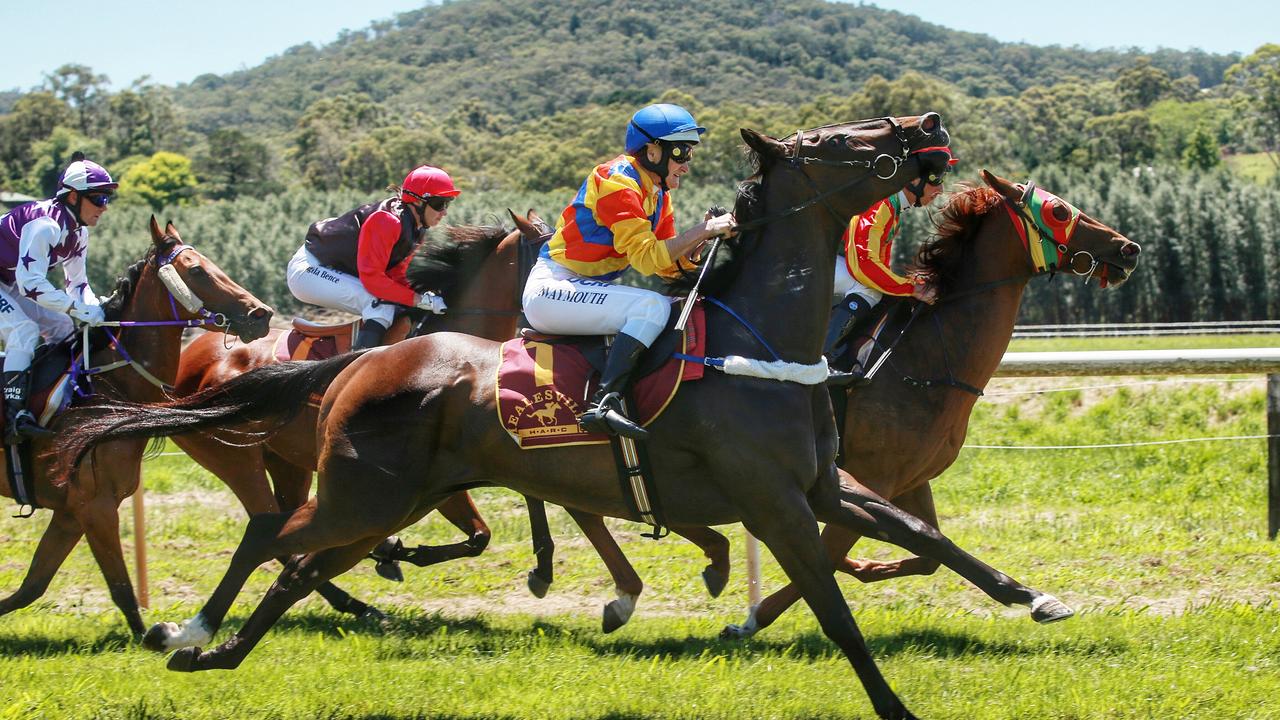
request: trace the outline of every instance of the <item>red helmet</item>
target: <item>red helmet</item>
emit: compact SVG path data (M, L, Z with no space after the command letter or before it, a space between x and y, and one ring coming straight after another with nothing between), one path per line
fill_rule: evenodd
M452 198L457 196L461 193L454 185L450 176L442 169L424 164L410 172L406 177L401 187L401 199L403 203L411 204L429 197L439 197Z

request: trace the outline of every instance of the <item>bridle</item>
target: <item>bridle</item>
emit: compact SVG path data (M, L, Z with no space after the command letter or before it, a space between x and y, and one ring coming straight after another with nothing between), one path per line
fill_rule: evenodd
M133 359L120 339L120 334L111 332L107 327L125 328L140 327L181 327L185 328L206 327L225 330L229 327L230 321L224 313L213 312L204 307L204 302L184 282L173 263L183 251L195 248L179 241L166 256L156 255L151 262L156 266L158 276L169 294L169 302L173 317L171 320L142 321L109 321L101 323L111 348L121 356L120 360L96 367L89 365L90 359L89 324L82 325L83 336L80 355L73 360L70 372L73 386L80 397L91 395L92 391L82 391L77 380L79 376L89 378L127 366L132 368L143 378L166 393L172 391L173 387L158 379L139 362ZM197 317L190 319L182 319L178 309L179 305Z

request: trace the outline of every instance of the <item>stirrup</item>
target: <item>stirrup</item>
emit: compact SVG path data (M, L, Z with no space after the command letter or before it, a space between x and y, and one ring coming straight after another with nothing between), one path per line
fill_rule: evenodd
M25 409L15 414L7 423L4 436L5 444L16 444L30 439L51 437L57 433L40 425L34 415L29 410Z
M869 378L865 377L862 367L858 367L853 372L846 372L838 370L834 368L829 368L829 373L825 383L828 386L841 387L855 387L863 385L869 382Z
M617 405L620 401L620 396L616 393L609 393L577 419L586 432L610 434L637 440L647 440L649 434L647 430L630 420L617 409Z

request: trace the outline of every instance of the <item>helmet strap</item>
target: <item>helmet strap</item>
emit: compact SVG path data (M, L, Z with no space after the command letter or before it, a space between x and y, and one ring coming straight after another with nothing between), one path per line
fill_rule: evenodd
M76 222L77 226L82 226L85 224L80 213L80 205L84 198L82 192L74 189L69 189L67 193L62 196L61 200L64 205L68 208ZM77 196L77 200L74 205L68 201L70 194L74 192Z
M649 158L647 145L642 151L637 158L641 166L657 175L660 187L665 191L669 191L667 176L669 162L672 156L671 144L658 140L654 140L661 151L660 159L657 163L651 162Z

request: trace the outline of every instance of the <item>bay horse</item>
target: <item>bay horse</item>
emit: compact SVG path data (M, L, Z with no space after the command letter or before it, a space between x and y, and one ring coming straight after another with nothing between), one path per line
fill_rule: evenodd
M514 336L520 312L520 295L529 267L548 226L532 209L524 216L509 211L518 229L510 232L498 226L451 226L430 236L416 250L406 277L415 290L441 293L449 308L445 314L427 316L417 334L444 331L460 332L500 342ZM316 432L318 405L310 405L260 443L226 442L218 431L185 434L172 438L192 459L225 483L235 493L248 515L294 509L307 500L317 463ZM278 362L276 348L283 330L275 329L253 342L225 342L221 335L209 333L197 338L181 354L174 394L185 396L216 386L249 370ZM600 517L572 510L568 512L595 548L614 579L618 599L608 602L602 612L602 627L609 633L630 619L643 585ZM483 553L492 533L467 492L458 492L436 509L468 538L445 546L421 546L399 550L395 557L420 567ZM552 581L553 544L543 502L527 497L537 566L528 573L529 591L542 598ZM723 589L728 577L728 542L719 533L705 528L677 529L702 548L711 562L701 575L713 597ZM382 613L327 582L316 590L336 611L377 618ZM388 344L405 339L410 324L402 318L388 331Z
M821 350L833 284L836 239L852 217L940 164L934 154L912 152L950 143L938 114L832 124L799 132L786 142L743 129L759 172L740 189L734 212L743 225L718 300L705 319L708 354L743 359L756 375L712 373L682 389L649 428L657 489L672 524L703 526L740 521L767 546L814 611L824 632L846 655L880 718L914 719L880 672L836 583L818 534L818 520L862 528L862 510L844 497L835 466L837 440ZM112 408L103 413L84 412L91 427L62 448L69 469L98 442L114 438L172 435L207 422L287 421L316 389L327 387L319 417L320 454L317 495L293 512L253 516L226 573L194 621L215 631L253 569L273 557L296 554L240 630L216 649L184 648L169 658L170 670L235 669L288 608L330 578L352 567L386 536L412 523L459 490L494 484L586 512L638 521L615 476L611 449L595 446L548 448L529 454L512 443L494 411L498 344L454 333L436 333L371 352L353 353L318 363L285 363L264 367L189 398L158 406ZM769 368L786 370L796 381L763 378ZM751 363L766 349L777 361Z
M163 383L174 382L183 329L206 324L248 340L265 335L273 310L234 282L216 264L185 243L171 222L162 230L153 216L149 222L152 242L145 255L119 279L113 295L103 305L107 320L122 323L114 343L107 342L107 328L93 329L91 342L106 346L91 353L89 366L106 370L91 376L95 393L75 404L110 401L157 402L167 398ZM25 607L42 597L60 566L82 536L86 538L105 579L113 602L125 617L131 631L139 636L145 631L120 544L118 506L138 488L145 441L125 440L96 448L80 482L73 485L51 482L48 449L57 446L78 428L63 415L51 423L58 435L47 440L33 440L34 482L37 505L53 511L19 589L0 601L0 616ZM181 287L171 290L161 271L166 267L176 271ZM0 494L11 498L15 496L7 478L0 472ZM204 309L189 310L183 300L200 306Z
M921 245L913 270L937 281L940 300L933 306L919 306L919 317L868 384L851 390L843 417L841 479L860 494L883 498L907 513L918 531L908 536L895 529L900 520L879 517L876 502L865 505L870 521L856 531L835 523L823 529L823 542L836 568L866 583L904 576L933 574L941 563L953 567L999 603L1027 605L1035 622L1046 623L1069 618L1073 611L1054 597L1026 587L957 548L940 534L930 483L955 461L964 443L970 416L982 390L996 371L1010 342L1025 286L1031 278L1069 270L1104 287L1122 284L1136 268L1141 246L1050 193L1032 186L1019 186L983 170L985 186L970 187L953 195L941 212L936 237ZM786 585L751 609L744 624L727 626L724 635L746 637L769 625L801 597L795 585ZM845 556L862 535L888 540L915 552L916 556L889 562L852 559Z

